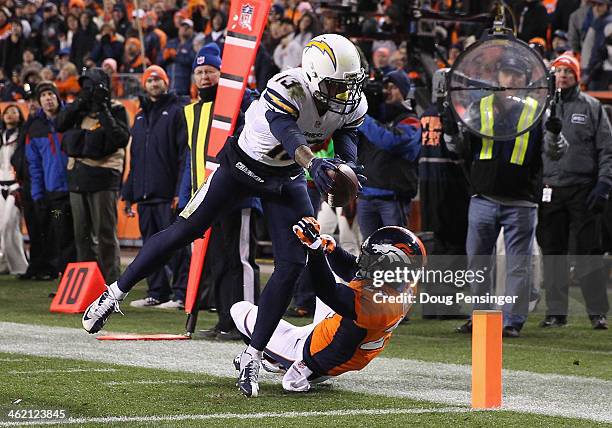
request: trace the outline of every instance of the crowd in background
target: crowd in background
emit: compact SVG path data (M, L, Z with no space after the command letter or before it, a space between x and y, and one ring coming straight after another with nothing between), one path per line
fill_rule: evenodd
M167 75L169 92L188 102L199 95L192 79L192 64L202 47L215 42L222 53L228 24L229 0L106 1L88 0L0 0L0 101L11 103L2 110L2 145L0 149L2 236L2 254L7 270L24 278L52 279L62 272L66 263L75 259L98 259L108 283L115 280L119 271L116 219L111 225L94 215L115 206L129 133L127 114L114 100L144 94L139 74L152 65L160 65ZM375 82L395 84L399 104L410 99L407 110L422 113L430 105L430 96L415 97L415 92L429 94L433 72L425 56L438 67L451 66L461 52L475 41L488 24L432 22L420 29L437 49L425 52L409 28L401 2L386 1L372 2L374 11L363 15L353 39L361 50L370 80L369 102L374 110L394 96L387 87L376 95ZM535 49L548 64L568 50L580 60L580 86L590 90L609 90L612 83L612 16L607 0L527 1L510 2L507 19L514 23L518 37ZM341 10L316 1L281 0L273 2L266 29L247 85L263 93L268 80L280 71L300 66L303 49L311 38L319 34L355 32L355 25L347 22ZM418 190L418 150L402 154L408 173L409 189L369 193L367 187L359 203L365 205L335 210L317 200L326 231L340 231L340 243L356 252L363 235L389 223L382 213L376 221L364 221L369 212L382 210L362 202L374 199L399 203L402 218L395 223L407 226L411 202ZM111 94L97 94L105 107L93 125L105 130L101 139L113 142L102 155L115 157L110 161L98 162L102 154L90 155L81 174L74 173L67 156L56 156L67 148L61 140L72 132L82 132L70 116L86 106L75 104L87 81L107 81ZM487 5L476 2L432 1L425 7L442 12L485 12ZM370 116L394 128L403 125L421 128L416 114L395 120L400 112L385 107ZM314 302L305 290L298 291L293 313L299 315L311 314ZM19 214L25 216L30 241L29 268L19 233ZM49 226L58 221L57 212L65 213L63 225ZM82 69L99 70L106 75L87 75ZM73 193L96 195L77 201ZM372 122L361 133L376 132ZM18 105L27 105L28 120ZM76 248L64 243L76 238ZM329 154L329 144L319 148ZM82 225L87 223L93 230L83 230ZM89 242L91 236L97 236L97 242ZM67 111L63 103L73 104Z

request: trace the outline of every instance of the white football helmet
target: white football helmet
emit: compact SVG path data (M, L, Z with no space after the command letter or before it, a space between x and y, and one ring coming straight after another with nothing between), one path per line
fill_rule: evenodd
M363 83L365 79L365 73L361 65L360 56L354 44L345 37L335 34L323 34L312 39L304 48L302 58L302 71L307 81L314 98L326 105L329 110L341 114L348 114L355 110L360 103Z

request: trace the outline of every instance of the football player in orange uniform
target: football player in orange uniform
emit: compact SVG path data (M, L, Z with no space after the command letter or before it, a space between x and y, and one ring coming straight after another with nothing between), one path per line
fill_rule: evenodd
M283 388L288 391L304 392L309 390L312 384L349 371L361 370L384 349L394 330L415 301L417 284L403 280L395 281L382 281L385 272L400 272L409 269L419 270L425 263L426 250L418 237L405 228L391 226L380 228L364 241L358 258L336 246L333 238L327 235L319 235L319 225L313 217L304 217L293 229L295 234L308 249L308 261L305 274L310 276L317 298L317 305L313 323L302 327L296 327L282 319L264 351L263 367L267 370L283 373ZM258 307L245 301L234 304L231 314L239 330L245 337L250 338L257 315ZM349 284L337 283L334 273Z

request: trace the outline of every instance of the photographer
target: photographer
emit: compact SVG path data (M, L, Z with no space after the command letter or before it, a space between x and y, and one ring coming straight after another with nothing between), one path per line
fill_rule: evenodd
M360 142L358 152L359 163L363 165L368 179L360 194L357 209L358 221L363 236L368 236L382 226L403 226L407 224L408 209L411 198L415 196L417 189L416 159L420 151L421 133L420 121L412 109L410 95L411 81L403 71L397 69L384 77L384 104L381 108L381 122L368 115L358 130L360 134Z
M59 114L57 120L57 127L60 132L64 132L61 149L69 156L67 168L70 199L74 220L74 227L78 261L93 261L97 260L107 283L114 281L119 275L119 244L117 236L117 195L120 186L126 147L129 137L127 112L121 104L110 100L110 78L101 68L93 68L85 71L79 79L81 90L77 99Z

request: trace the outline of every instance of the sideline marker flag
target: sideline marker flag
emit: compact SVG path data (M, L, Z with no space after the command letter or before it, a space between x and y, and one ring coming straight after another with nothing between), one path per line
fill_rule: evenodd
M472 316L472 408L477 409L499 408L502 404L502 333L503 319L502 312L498 310L474 310Z
M103 277L96 262L79 262L68 264L63 274L55 296L50 307L50 312L69 313L81 313L85 311L90 304L106 290L105 282Z
M225 43L222 58L221 75L214 105L209 138L206 147L206 174L207 178L218 166L217 155L234 129L240 108L248 77L255 60L256 55L267 20L271 4L271 0L231 0ZM204 237L195 241L192 255L187 287L185 306L185 311L188 315L186 327L188 333L193 333L197 319L197 314L199 307L197 300L200 294L199 289L210 232L209 230Z

